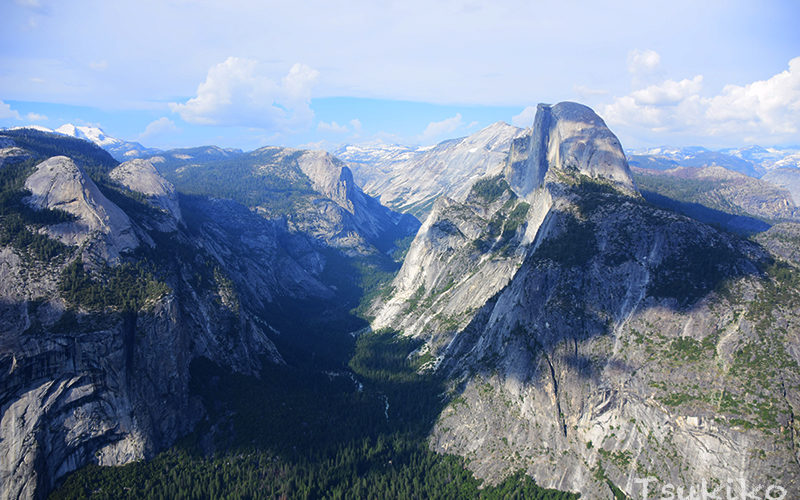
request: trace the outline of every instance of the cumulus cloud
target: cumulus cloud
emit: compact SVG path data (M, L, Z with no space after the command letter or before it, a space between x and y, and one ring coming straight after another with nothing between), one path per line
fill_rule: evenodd
M461 113L457 113L455 116L439 121L431 122L429 123L419 138L423 142L427 142L439 138L445 134L452 133L463 125Z
M800 131L800 56L789 61L788 69L764 80L742 85L726 85L718 95L702 96L703 79L701 75L679 81L669 80L637 90L625 96L615 98L613 102L602 109L602 114L609 124L646 128L655 132L677 132L698 137L732 137L745 142L761 141L778 142L789 140Z
M317 126L317 129L321 131L336 133L347 133L349 130L346 125L341 125L334 121L329 123L322 121L320 121Z
M535 106L528 106L519 114L512 117L512 125L522 128L527 128L532 126L533 124L537 107Z
M45 121L48 119L47 116L40 114L32 112L30 112L25 115L25 118L29 121L33 122L40 121Z
M356 118L357 119L353 119L349 122L352 128L355 133L359 133L360 132L362 128L362 124L360 120Z
M186 122L203 125L245 126L277 131L290 131L309 127L313 118L313 112L310 107L311 90L319 75L317 71L303 64L295 64L279 82L262 73L258 61L230 56L227 60L210 68L204 81L198 87L196 96L183 103L170 103L171 110L179 114Z
M648 105L670 105L677 104L690 97L699 93L702 88L703 79L702 75L698 75L691 79L684 79L680 81L667 80L658 85L652 85L640 90L634 91L631 95L637 103Z
M10 118L19 120L21 118L19 114L16 110L11 109L10 105L7 104L0 99L0 119L8 119Z
M173 121L166 117L162 117L148 124L143 132L139 135L139 139L145 139L169 133L177 132L179 130Z
M655 50L645 50L635 49L629 52L627 60L628 62L628 71L633 74L649 73L655 71L658 67L660 63L660 56Z

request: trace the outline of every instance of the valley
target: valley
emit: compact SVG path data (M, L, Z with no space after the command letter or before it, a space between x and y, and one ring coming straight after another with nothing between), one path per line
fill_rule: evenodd
M687 488L710 480L712 487L740 480L779 486L790 498L800 494L800 351L800 259L800 223L791 156L765 150L667 152L660 150L628 154L600 116L584 105L565 102L539 106L529 129L497 123L468 136L427 148L347 146L331 152L269 146L246 152L214 146L159 151L108 139L89 130L0 130L0 362L5 373L0 381L0 498L638 498L642 477ZM119 157L122 145L140 152Z

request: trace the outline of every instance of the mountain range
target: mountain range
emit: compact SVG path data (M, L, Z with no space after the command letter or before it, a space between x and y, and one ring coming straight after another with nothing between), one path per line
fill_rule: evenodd
M757 145L741 148L729 148L715 151L699 146L679 148L663 147L627 151L629 161L632 166L650 169L665 170L680 167L693 167L720 166L753 177L760 177L769 171L780 168L800 168L800 148L796 147L778 148L766 148Z
M744 483L800 495L800 351L800 230L794 150L749 148L714 152L700 148L627 152L603 119L581 103L540 104L529 129L500 123L432 147L346 146L333 153L270 146L247 152L210 146L148 152L122 163L94 141L120 145L95 130L3 130L0 141L0 498L160 496L420 497L640 498L644 479L656 490L725 492Z

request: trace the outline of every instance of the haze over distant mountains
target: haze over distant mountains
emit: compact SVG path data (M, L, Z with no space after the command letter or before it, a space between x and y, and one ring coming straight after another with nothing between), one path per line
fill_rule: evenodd
M396 430L413 423L419 453L460 455L455 471L466 467L493 486L520 470L544 486L581 493L588 498L619 498L619 490L632 496L642 475L688 488L711 476L723 485L729 477L777 481L796 497L800 476L800 426L794 416L800 412L800 261L800 212L796 204L794 150L756 148L716 151L699 148L659 148L626 155L620 141L595 112L579 103L539 104L531 128L521 129L499 122L469 136L426 147L346 146L332 153L271 146L248 151L208 146L160 151L134 146L86 126L0 132L0 365L8 374L0 386L0 452L0 498L33 498L60 487L110 492L120 481L91 479L96 474L117 474L116 468L75 470L84 464L121 465L137 460L156 478L166 469L147 461L196 427L204 456L181 466L195 487L212 453L234 453L233 438L262 453L276 444L273 427L286 435L293 450L307 440L313 448L347 433L380 438L358 450L390 450L374 459L337 443L342 454L384 471L386 462L418 479L425 472L401 464ZM302 377L317 387L299 415L287 414L302 395L302 384L264 392L283 377ZM243 405L230 401L247 376L258 376ZM150 151L148 158L119 162L97 144L129 157ZM336 469L327 454L319 473Z
M502 162L510 138L523 134L525 130L502 122L497 122L468 136L449 139L433 145L421 146L374 142L358 144L345 144L332 148L329 152L349 164L356 180L371 195L381 192L381 201L394 208L414 212L414 206L429 201L431 194L453 183L452 176L457 181L468 171L472 179L476 174L469 169L473 164L482 164L495 156ZM711 149L701 146L662 146L624 150L631 167L665 170L682 166L689 167L720 166L754 177L762 177L766 172L779 168L800 168L800 145L779 147L752 145L735 148ZM119 161L155 156L164 150L145 146L138 142L110 136L100 127L76 125L67 123L55 129L51 129L37 125L28 125L11 129L29 128L40 131L56 133L87 140L106 150ZM425 191L406 199L402 207L396 205L401 197L407 198L409 194L398 175L400 171L419 173L420 166L443 165L427 180L428 186ZM459 158L468 162L455 168ZM221 148L227 151L241 151L234 148Z
M106 150L118 161L124 161L137 158L143 158L157 154L160 150L153 148L147 148L139 143L108 136L101 128L93 126L83 126L67 123L53 130L48 128L36 125L31 125L23 127L13 127L13 129L31 128L43 132L55 133L86 140Z

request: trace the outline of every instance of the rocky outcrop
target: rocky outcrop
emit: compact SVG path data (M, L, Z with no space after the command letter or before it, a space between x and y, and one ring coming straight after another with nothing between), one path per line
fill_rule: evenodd
M786 189L790 194L795 205L800 204L800 168L794 167L785 167L781 168L778 168L769 172L763 176L763 180L781 188Z
M121 164L109 173L110 177L132 191L145 195L150 203L163 212L165 216L159 222L158 227L163 231L174 231L182 218L176 192L174 186L160 175L151 162L147 160L136 159Z
M152 225L153 211L130 200L127 213L107 200L79 166L67 158L57 157L41 163L26 184L32 193L29 203L34 207L60 208L76 216L73 233L58 225L45 227L50 235L76 234L75 243L102 241L108 251L92 270L86 266L90 279L99 280L98 273L127 268L133 279L160 283L135 309L128 305L85 306L58 286L71 262L87 254L80 249L66 249L64 255L43 263L10 246L0 247L0 499L41 498L65 475L86 464L119 465L150 457L192 429L205 410L189 393L191 361L202 356L225 368L249 374L258 374L264 364L284 362L271 339L288 320L275 312L296 300L319 304L333 299L333 290L320 281L326 258L307 236L291 233L284 224L263 218L235 202L189 197L181 201L147 163L130 163L117 168L111 177L166 209L182 205L192 216L167 233ZM132 230L149 244L140 253L128 254L135 241ZM108 279L107 289L121 286Z
M342 162L326 152L268 146L246 153L208 148L167 152L162 156L153 159L162 174L183 191L215 197L226 196L254 210L272 220L284 220L291 231L312 236L324 244L335 247L350 255L366 255L392 251L395 241L413 234L420 225L414 217L393 212L365 193L354 183L351 170Z
M471 184L481 176L497 174L502 168L512 140L522 135L524 130L501 122L497 122L467 137L445 141L431 147L422 147L410 150L393 146L350 146L339 149L334 153L347 162L354 169L356 180L363 185L365 192L378 197L382 203L401 211L410 213L424 219L431 210L434 201L442 195L462 201L469 191Z
M757 179L717 166L700 168L680 167L664 171L634 168L634 175L646 187L654 192L662 191L661 195L668 195L681 202L698 203L721 212L746 215L764 220L775 221L794 220L800 215L789 189L778 182L769 181L769 177L779 171L772 171L761 179ZM667 187L659 189L662 185Z
M106 198L84 171L69 158L58 155L39 164L25 182L25 188L31 192L31 196L26 200L32 207L62 210L75 216L77 220L47 227L48 234L68 245L81 245L92 244L96 252L103 261L118 261L121 255L136 248L139 243L128 217L120 208Z
M506 166L505 175L511 187L519 196L526 198L535 190L543 185L546 173L551 168L576 171L592 178L606 180L625 192L636 193L626 158L619 141L600 118L588 107L573 102L563 102L553 106L539 103L532 130L528 136L515 140Z
M327 206L326 200L317 200L316 205L324 215L321 219L333 222L327 225L327 229L319 233L324 241L335 242L336 238L331 239L331 234L346 235L345 239L355 240L362 238L384 251L390 248L393 240L404 235L413 234L419 223L411 216L398 214L385 207L376 199L366 194L356 185L351 170L340 160L325 152L319 151L303 151L297 159L297 163L301 170L311 181L313 189L329 200L345 213L338 213L335 207ZM320 214L309 214L312 220L317 218Z
M375 302L373 329L392 328L425 341L416 354L432 360L422 368L435 370L451 382L451 399L432 430L430 445L438 451L463 455L476 475L495 482L516 469L523 469L544 486L581 492L587 498L614 498L611 485L639 499L642 480L652 477L650 495L669 484L684 489L731 484L773 484L796 496L800 491L800 472L795 415L800 407L800 353L796 351L800 321L797 271L765 271L771 259L761 247L678 214L649 205L636 192L617 140L588 108L570 103L541 108L530 138L516 141L503 177L486 178L475 184L464 202L439 201L415 239L388 298Z

